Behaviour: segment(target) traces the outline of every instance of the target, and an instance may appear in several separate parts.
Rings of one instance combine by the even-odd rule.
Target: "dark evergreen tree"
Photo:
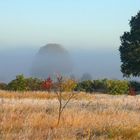
[[[130,21],[129,26],[130,24],[130,31],[128,32],[124,32],[124,33],[121,37],[121,45],[119,49],[120,53],[121,60],[122,64],[121,66],[121,70],[124,76],[128,77],[131,76],[140,76],[140,11],[139,11],[136,16],[133,16]]]

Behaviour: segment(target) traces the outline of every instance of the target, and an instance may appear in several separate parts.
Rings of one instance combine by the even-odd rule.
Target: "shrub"
[[[17,78],[13,80],[8,84],[7,88],[8,90],[19,91],[34,91],[41,90],[42,89],[41,85],[42,81],[40,79],[34,78],[25,78],[23,75],[19,75],[15,77]]]
[[[107,88],[107,92],[114,95],[123,94],[128,94],[129,90],[129,83],[127,81],[113,80],[107,80],[106,83]]]
[[[50,91],[51,90],[53,86],[53,82],[51,78],[49,77],[48,76],[47,80],[43,81],[42,83],[42,87],[43,89],[48,91],[49,93]]]
[[[25,80],[26,86],[26,90],[35,91],[43,90],[42,89],[42,85],[41,87],[42,82],[43,81],[37,78],[28,78],[26,79]]]
[[[19,91],[23,91],[27,90],[26,83],[26,81],[23,75],[19,75],[15,77],[17,78],[16,79],[11,81],[8,85],[7,88],[9,90]]]
[[[104,80],[94,80],[93,83],[94,91],[97,92],[106,92],[107,90],[106,83],[107,79],[102,79]]]
[[[72,92],[76,87],[77,85],[75,81],[71,79],[65,79],[62,83],[61,85],[62,91],[68,92]]]
[[[78,83],[75,89],[77,91],[90,92],[90,93],[94,91],[94,85],[93,81],[89,80],[85,81],[83,81]]]

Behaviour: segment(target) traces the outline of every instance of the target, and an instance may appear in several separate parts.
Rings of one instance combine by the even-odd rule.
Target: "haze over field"
[[[26,76],[30,76],[32,75],[31,71],[36,55],[41,47],[47,44],[52,43],[56,43],[62,45],[69,53],[71,57],[71,61],[73,62],[73,69],[71,73],[77,77],[81,77],[83,73],[88,73],[92,75],[93,79],[102,78],[110,78],[123,79],[122,75],[120,71],[120,65],[121,65],[119,52],[118,49],[120,45],[120,37],[124,31],[128,31],[129,27],[128,23],[132,15],[134,15],[139,11],[140,0],[129,0],[125,1],[119,0],[115,1],[109,0],[108,1],[102,0],[76,0],[78,1],[72,0],[65,1],[63,0],[56,0],[48,1],[42,0],[38,1],[32,0],[29,1],[27,0],[22,1],[16,0],[11,1],[9,0],[6,1],[0,1],[0,19],[1,17],[0,28],[0,81],[7,82],[12,79],[19,74],[23,74]]]
[[[122,75],[120,71],[120,65],[119,52],[117,51],[102,51],[98,50],[90,51],[92,52],[82,49],[84,50],[77,51],[79,50],[73,51],[69,51],[70,56],[73,63],[73,69],[71,73],[78,77],[81,77],[83,73],[87,73],[91,74],[93,78],[97,79],[98,78],[115,78],[119,79],[122,78]],[[1,66],[0,71],[0,80],[2,81],[6,81],[6,82],[14,78],[18,74],[22,74],[22,72],[25,76],[29,76],[33,75],[31,73],[32,66],[36,55],[38,51],[38,49],[13,49],[9,51],[1,51],[0,54],[0,62]],[[43,60],[45,61],[41,63],[46,63],[44,62],[48,60]],[[117,54],[118,52],[118,56]]]

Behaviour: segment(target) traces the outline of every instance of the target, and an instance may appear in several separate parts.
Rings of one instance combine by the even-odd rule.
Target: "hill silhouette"
[[[69,53],[65,48],[58,44],[47,44],[39,49],[38,53],[36,54],[35,59],[33,63],[31,74],[33,76],[39,78],[46,78],[55,74],[55,73],[59,73],[60,74],[65,75],[69,74],[72,70],[72,62]]]

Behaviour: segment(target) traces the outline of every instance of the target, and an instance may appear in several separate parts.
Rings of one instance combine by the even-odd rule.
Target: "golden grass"
[[[91,95],[89,94],[85,95],[84,93],[78,94],[76,100],[74,99],[69,103],[65,111],[63,112],[60,124],[59,126],[56,126],[58,114],[58,103],[54,95],[45,93],[40,93],[41,95],[39,97],[39,93],[11,93],[13,92],[8,93],[4,92],[0,92],[0,140],[62,140],[94,140],[92,139],[99,140],[140,140],[140,96],[133,97],[129,96],[114,96],[99,94]],[[66,92],[64,95],[66,99]]]
[[[0,98],[9,98],[9,99],[11,98],[22,99],[26,98],[31,99],[53,99],[57,97],[57,95],[55,93],[51,92],[52,93],[45,92],[41,91],[43,92],[37,91],[39,92],[31,92],[33,91],[25,92],[20,92],[6,91],[2,91],[1,89],[0,94]],[[73,98],[76,99],[89,99],[94,98],[93,95],[87,94],[83,92],[80,92],[80,95],[79,93]],[[68,97],[68,93],[65,93],[64,91],[63,96],[64,100]]]

